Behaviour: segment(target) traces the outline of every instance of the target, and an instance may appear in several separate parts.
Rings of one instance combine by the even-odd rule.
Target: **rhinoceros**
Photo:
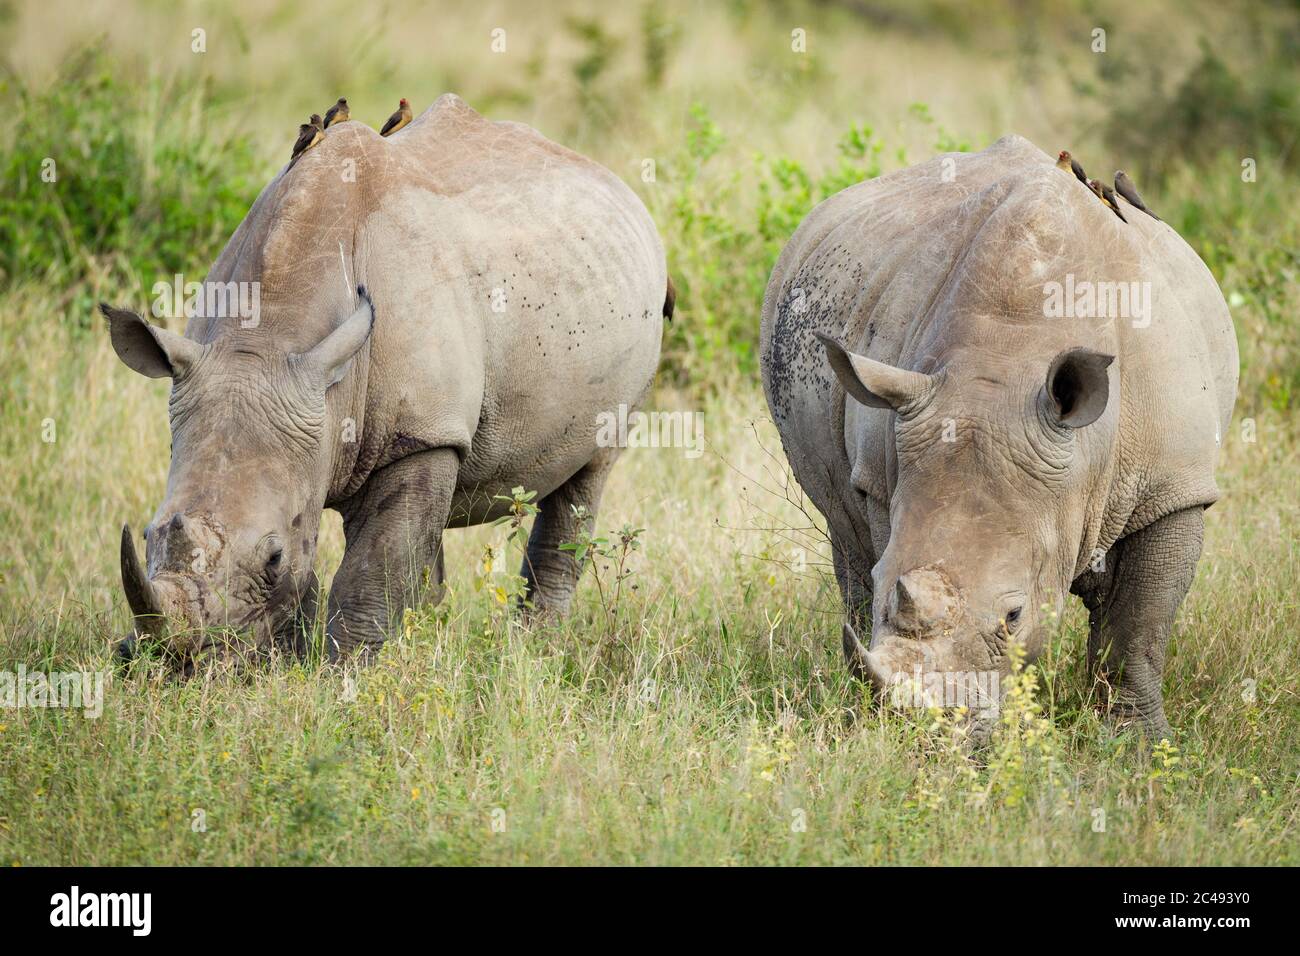
[[[951,154],[851,187],[824,201],[807,216],[780,255],[766,290],[761,325],[761,368],[765,394],[794,476],[826,519],[837,580],[847,608],[842,643],[851,671],[881,692],[920,680],[927,689],[950,688],[953,675],[976,675],[970,689],[1004,688],[1016,644],[1030,662],[1038,655],[1068,593],[1080,596],[1090,614],[1088,652],[1108,714],[1120,724],[1138,724],[1155,738],[1170,734],[1160,689],[1166,643],[1201,554],[1204,512],[1219,496],[1213,472],[1234,406],[1238,374],[1237,346],[1229,311],[1211,272],[1170,226],[1123,204],[1127,223],[1029,141],[1009,135],[982,152]]]
[[[200,305],[182,337],[127,310],[102,306],[117,355],[146,377],[170,377],[171,461],[165,496],[145,532],[147,566],[141,566],[129,527],[122,529],[121,574],[138,633],[168,623],[167,647],[183,661],[220,642],[213,624],[243,634],[235,646],[294,645],[295,625],[314,614],[317,586],[313,568],[321,510],[334,507],[342,514],[347,546],[328,598],[327,631],[330,656],[372,655],[416,595],[441,595],[443,529],[492,521],[511,509],[513,487],[535,492],[538,509],[522,568],[531,613],[564,614],[579,572],[564,544],[593,519],[618,449],[597,444],[600,413],[642,402],[657,369],[662,328],[672,297],[661,240],[644,205],[616,175],[520,123],[488,121],[454,95],[445,95],[410,125],[387,139],[356,120],[339,124],[266,186],[213,265],[203,287],[235,294],[257,289],[256,315]]]

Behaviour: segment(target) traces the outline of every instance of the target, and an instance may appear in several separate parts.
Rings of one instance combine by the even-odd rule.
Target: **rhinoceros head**
[[[328,484],[332,452],[326,439],[326,391],[345,374],[350,360],[368,338],[373,322],[373,309],[362,288],[360,309],[310,349],[296,354],[249,346],[249,340],[226,336],[203,344],[149,323],[134,312],[101,305],[116,353],[127,366],[151,378],[170,377],[173,383],[169,405],[172,451],[165,496],[145,530],[146,558],[141,563],[129,527],[122,528],[121,576],[138,632],[166,637],[168,649],[184,662],[209,647],[229,647],[216,629],[253,638],[254,646],[265,648],[290,623],[295,609],[315,596],[314,556],[318,526]]]
[[[853,400],[846,412],[847,428],[873,408],[891,410],[893,481],[890,498],[890,541],[872,571],[872,630],[868,648],[847,625],[844,648],[853,668],[883,690],[909,678],[939,672],[951,675],[1006,674],[1009,669],[1008,641],[1015,638],[1033,659],[1046,635],[1044,607],[1058,614],[1077,568],[1095,459],[1086,452],[1090,440],[1105,448],[1107,424],[1098,423],[1110,405],[1109,356],[1085,347],[1066,347],[1047,357],[957,350],[928,373],[904,370],[849,352],[831,338],[821,336],[837,379]]]

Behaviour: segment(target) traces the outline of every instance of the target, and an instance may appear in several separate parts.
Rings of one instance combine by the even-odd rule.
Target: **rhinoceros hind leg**
[[[363,661],[375,655],[405,609],[427,598],[436,602],[442,596],[442,538],[456,485],[459,458],[455,450],[440,448],[402,458],[375,472],[355,495],[341,507],[347,547],[329,595],[327,623],[328,651],[331,661],[356,653]]]
[[[1102,702],[1117,725],[1138,722],[1152,740],[1173,736],[1164,713],[1161,684],[1166,646],[1178,609],[1192,583],[1202,547],[1204,509],[1198,506],[1173,513],[1119,541],[1107,556],[1105,570],[1082,577],[1075,587],[1089,609],[1091,630],[1088,647],[1090,665],[1101,681]]]
[[[534,521],[521,571],[526,583],[526,598],[531,605],[530,614],[537,617],[563,616],[568,613],[580,571],[571,551],[560,550],[561,545],[577,541],[581,528],[578,513],[584,514],[586,530],[593,531],[605,482],[617,457],[618,449],[608,448],[599,450],[595,458],[539,503],[539,513]]]

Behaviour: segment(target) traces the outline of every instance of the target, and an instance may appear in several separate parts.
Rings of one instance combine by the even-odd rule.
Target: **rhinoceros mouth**
[[[850,668],[859,679],[868,680],[879,690],[888,690],[900,682],[924,673],[947,672],[948,668],[943,667],[936,659],[934,651],[923,641],[918,641],[904,634],[889,632],[879,632],[873,635],[870,649],[862,643],[851,624],[846,621],[843,627],[843,649]]]
[[[189,673],[203,660],[249,660],[264,655],[272,646],[298,651],[306,645],[296,634],[297,610],[306,600],[314,617],[318,584],[313,572],[304,583],[286,576],[263,600],[234,617],[214,621],[213,609],[222,606],[202,576],[165,571],[149,577],[137,551],[129,524],[122,527],[120,558],[122,585],[133,616],[133,634],[118,646],[119,658],[127,662],[135,657],[140,644],[136,637],[161,644],[167,659],[184,673]]]

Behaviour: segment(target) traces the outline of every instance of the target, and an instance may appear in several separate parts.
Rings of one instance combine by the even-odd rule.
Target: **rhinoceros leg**
[[[1204,509],[1198,506],[1171,514],[1119,541],[1107,556],[1105,572],[1089,574],[1076,589],[1089,609],[1091,629],[1088,648],[1090,664],[1101,678],[1112,718],[1121,724],[1136,720],[1153,740],[1172,735],[1164,713],[1161,683],[1166,646],[1177,612],[1193,580],[1202,545]]]
[[[571,552],[560,550],[560,545],[576,541],[581,528],[574,509],[585,509],[587,531],[594,528],[603,488],[619,451],[615,447],[601,450],[594,459],[539,503],[539,513],[534,521],[521,571],[526,583],[526,596],[532,605],[532,614],[539,616],[562,616],[568,613],[580,570]]]
[[[429,588],[435,601],[441,597],[442,538],[456,484],[459,460],[453,449],[437,449],[415,454],[389,464],[372,475],[358,493],[341,507],[347,546],[329,596],[327,625],[330,660],[356,653],[364,659],[376,653],[404,609],[417,603]]]

